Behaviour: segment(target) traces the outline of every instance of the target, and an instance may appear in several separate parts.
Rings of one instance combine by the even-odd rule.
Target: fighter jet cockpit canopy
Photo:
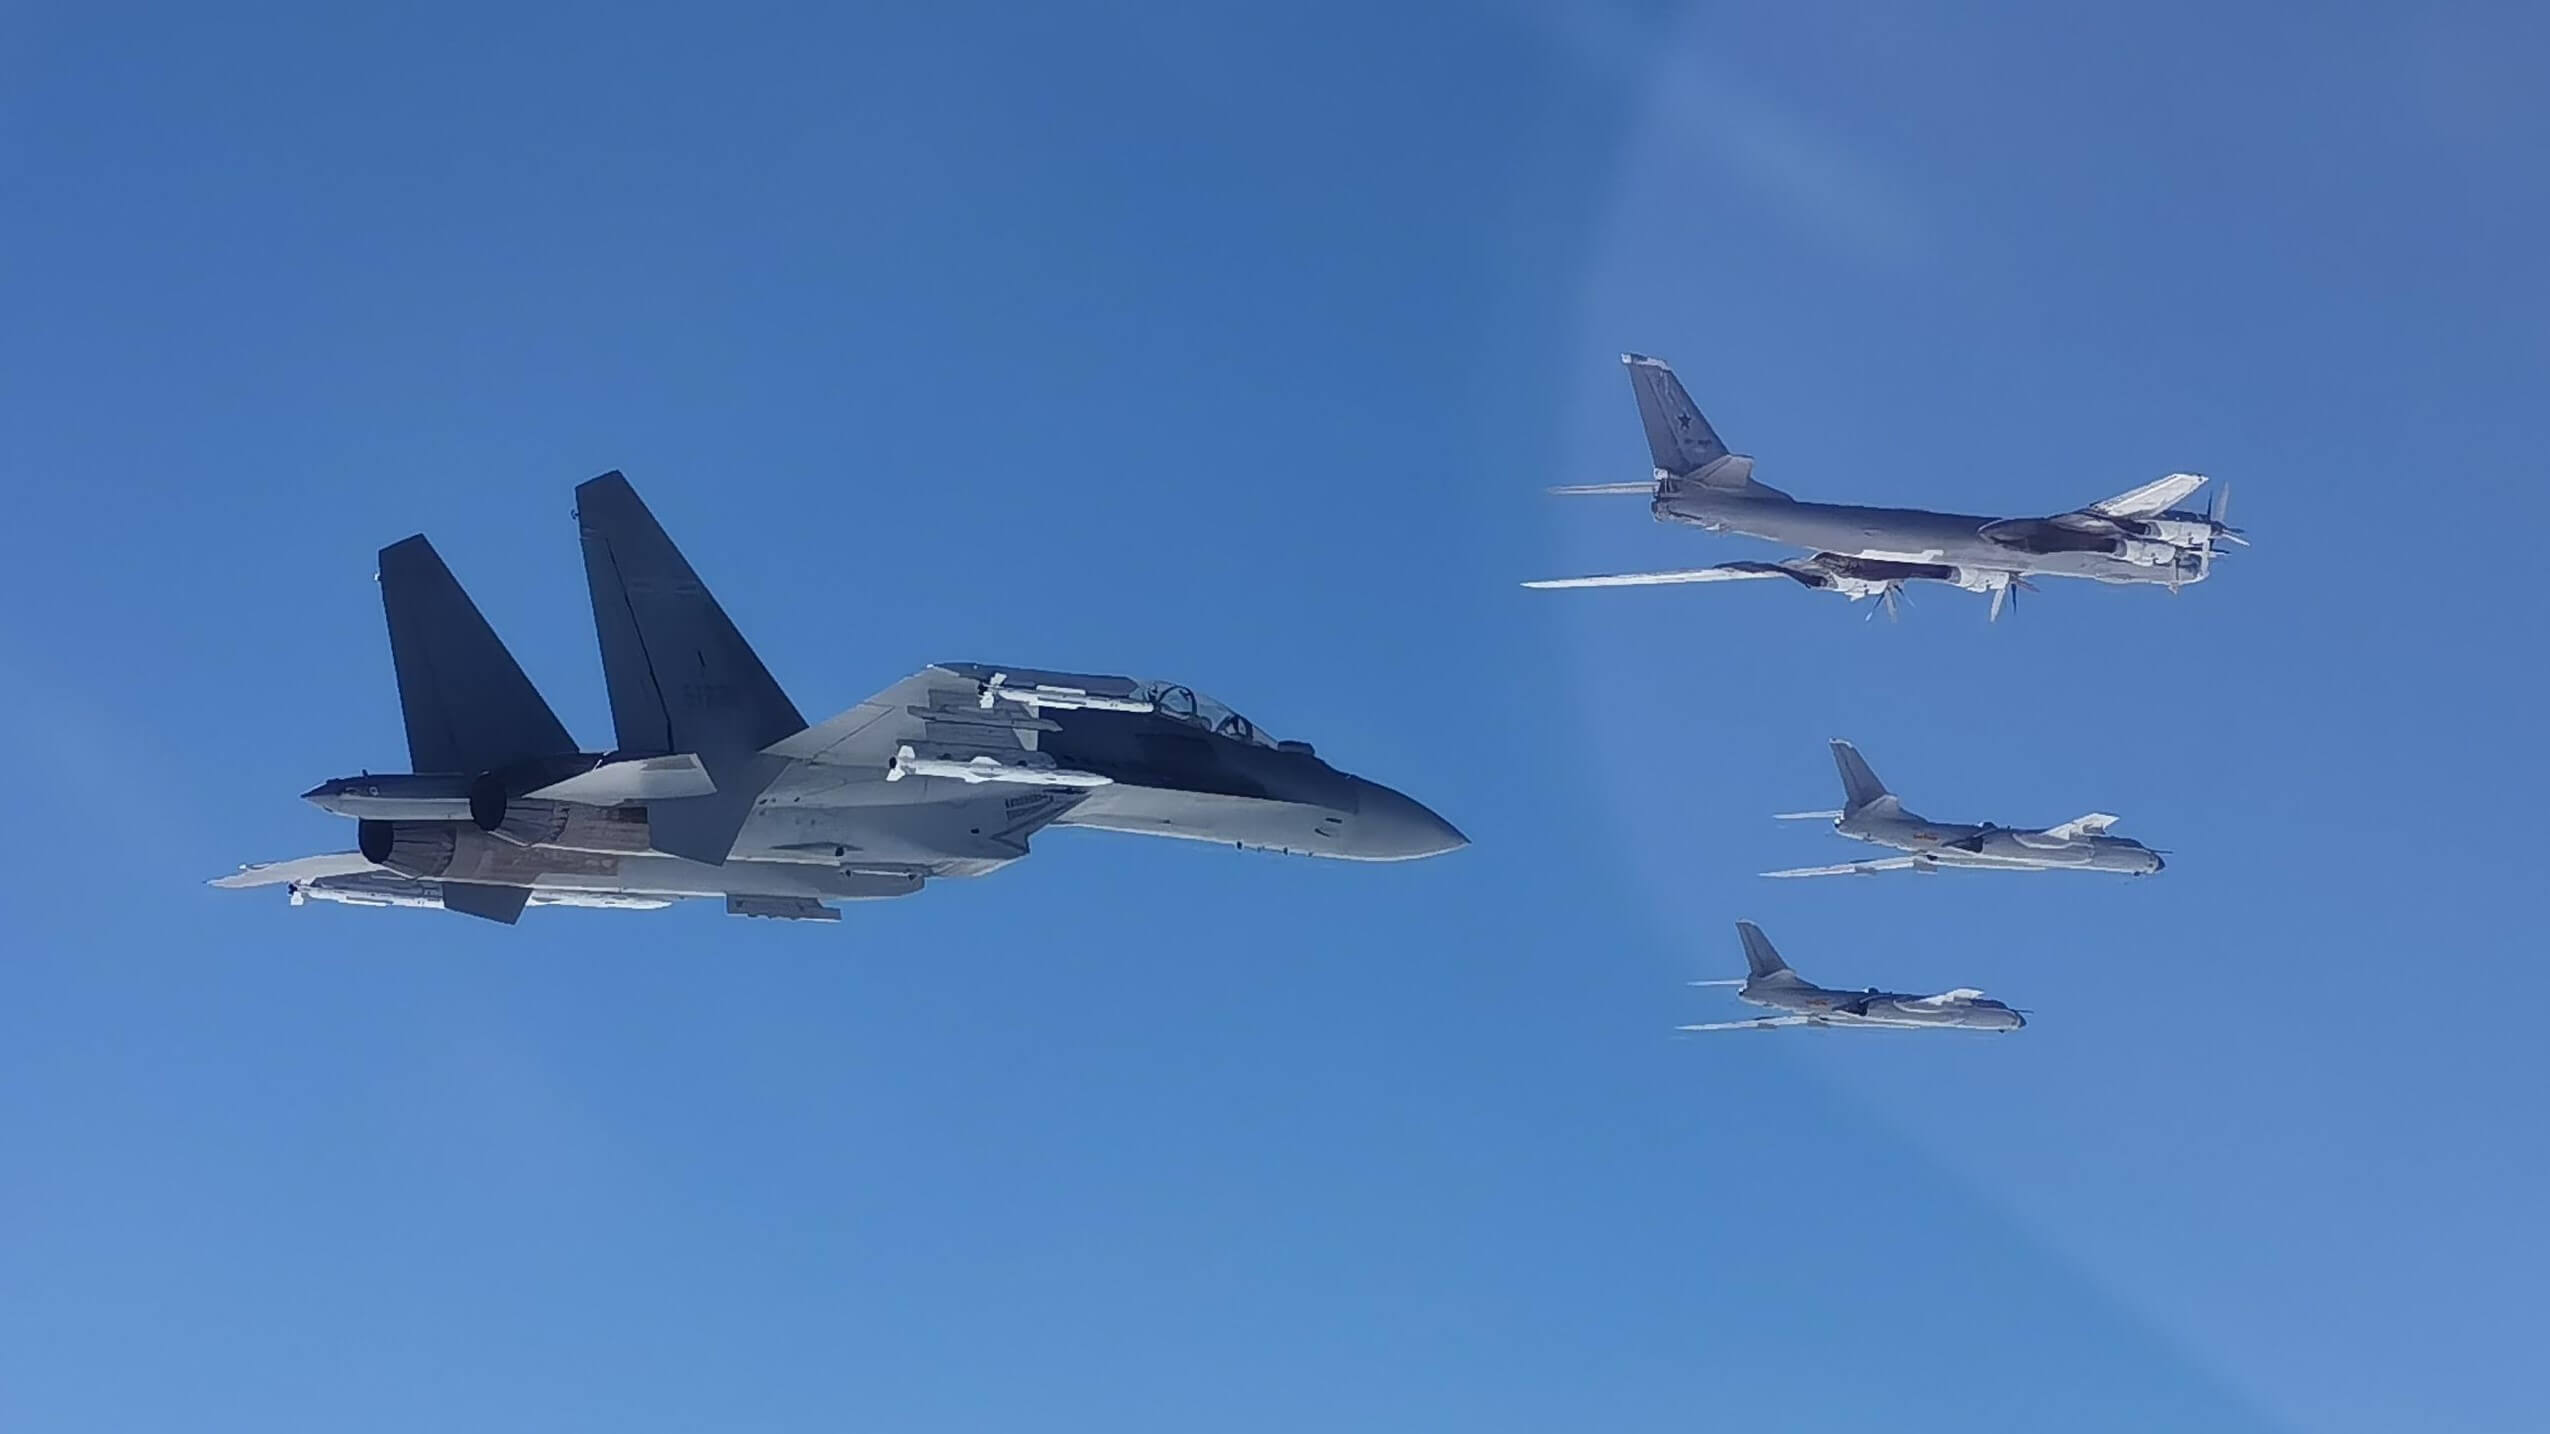
[[[1155,713],[1228,739],[1260,747],[1308,753],[1313,750],[1308,742],[1275,739],[1230,706],[1185,685],[1167,681],[1006,668],[970,663],[949,663],[942,666],[982,684],[986,704],[1003,700],[1067,710],[1074,708]]]

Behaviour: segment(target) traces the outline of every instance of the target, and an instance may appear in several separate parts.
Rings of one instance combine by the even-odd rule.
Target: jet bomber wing
[[[1818,1024],[1815,1018],[1802,1015],[1784,1015],[1736,1021],[1681,1025],[1675,1029],[1685,1032],[1706,1032],[1744,1030],[1762,1030]]]
[[[2086,836],[2096,836],[2104,833],[2121,818],[2113,814],[2093,812],[2044,830],[2045,835],[2059,841],[2074,841]]]
[[[1920,858],[1911,856],[1873,859],[1833,865],[1779,870],[1762,873],[1766,877],[1791,878],[1865,874],[1912,869],[1920,865]]]

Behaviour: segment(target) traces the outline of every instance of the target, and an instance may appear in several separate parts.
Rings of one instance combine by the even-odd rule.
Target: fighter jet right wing
[[[1529,581],[1521,584],[1527,588],[1544,590],[1704,583],[1778,577],[1797,578],[1796,574],[1777,564],[1753,561],[1738,561],[1700,569],[1608,575]]]
[[[1913,856],[1903,856],[1824,866],[1779,870],[1762,873],[1764,877],[1787,878],[1866,874],[1917,868],[1921,863],[1921,859]]]
[[[1683,1025],[1675,1028],[1680,1032],[1705,1032],[1747,1030],[1762,1030],[1818,1024],[1814,1018],[1801,1015],[1785,1015],[1738,1021]]]

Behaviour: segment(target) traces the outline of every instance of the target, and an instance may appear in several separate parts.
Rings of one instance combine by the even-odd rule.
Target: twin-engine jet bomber
[[[2222,502],[2196,513],[2176,507],[2209,480],[2200,474],[2176,473],[2084,508],[2047,517],[1992,517],[1799,501],[1753,479],[1754,459],[1729,452],[1663,359],[1623,355],[1653,459],[1652,482],[1559,487],[1558,494],[1648,494],[1655,520],[1731,532],[1813,550],[1810,555],[1781,561],[1733,561],[1706,568],[1534,581],[1524,586],[1543,589],[1661,585],[1786,577],[1808,588],[1839,593],[1853,601],[1874,597],[1891,614],[1905,582],[1939,582],[1990,595],[1990,617],[1996,620],[2031,576],[2054,576],[2179,587],[2207,579],[2221,545],[2247,542],[2222,520]]]
[[[1735,924],[1746,953],[1749,975],[1743,980],[1693,982],[1702,986],[1736,986],[1739,999],[1783,1014],[1746,1020],[1685,1025],[1676,1029],[1691,1032],[1773,1029],[1802,1026],[2016,1031],[2026,1024],[2023,1014],[1971,987],[1925,996],[1868,989],[1857,992],[1824,988],[1808,983],[1789,967],[1759,927],[1749,922]]]
[[[1328,766],[1306,742],[1273,740],[1237,713],[1178,684],[970,663],[931,665],[828,721],[808,724],[626,481],[613,472],[577,488],[577,516],[618,748],[606,754],[581,750],[421,534],[381,550],[378,574],[413,770],[335,779],[303,795],[326,811],[358,820],[358,850],[247,868],[215,886],[288,885],[293,900],[436,907],[511,924],[533,904],[650,909],[687,897],[723,897],[730,915],[837,921],[829,900],[908,896],[933,877],[982,876],[1028,854],[1030,837],[1048,826],[1081,826],[1347,859],[1386,861],[1432,856],[1467,844],[1448,822],[1399,792]]]
[[[1847,802],[1841,810],[1778,814],[1781,820],[1832,819],[1837,833],[1911,855],[1763,873],[1774,878],[1864,874],[1908,869],[1928,873],[1946,867],[2033,871],[2080,870],[2150,875],[2164,869],[2163,856],[2133,839],[2106,835],[2118,817],[2095,812],[2043,829],[1932,822],[1906,810],[1849,742],[1837,739],[1830,743]]]

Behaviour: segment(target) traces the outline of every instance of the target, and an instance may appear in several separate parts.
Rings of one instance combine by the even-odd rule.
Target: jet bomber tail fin
[[[414,772],[476,774],[530,759],[577,752],[574,741],[428,541],[421,533],[379,551],[377,572]]]
[[[1850,742],[1834,738],[1830,744],[1846,797],[1846,812],[1854,813],[1879,802],[1891,799],[1891,794]]]
[[[1738,921],[1736,927],[1745,950],[1750,980],[1756,982],[1785,979],[1796,980],[1795,974],[1759,927],[1748,921]]]

